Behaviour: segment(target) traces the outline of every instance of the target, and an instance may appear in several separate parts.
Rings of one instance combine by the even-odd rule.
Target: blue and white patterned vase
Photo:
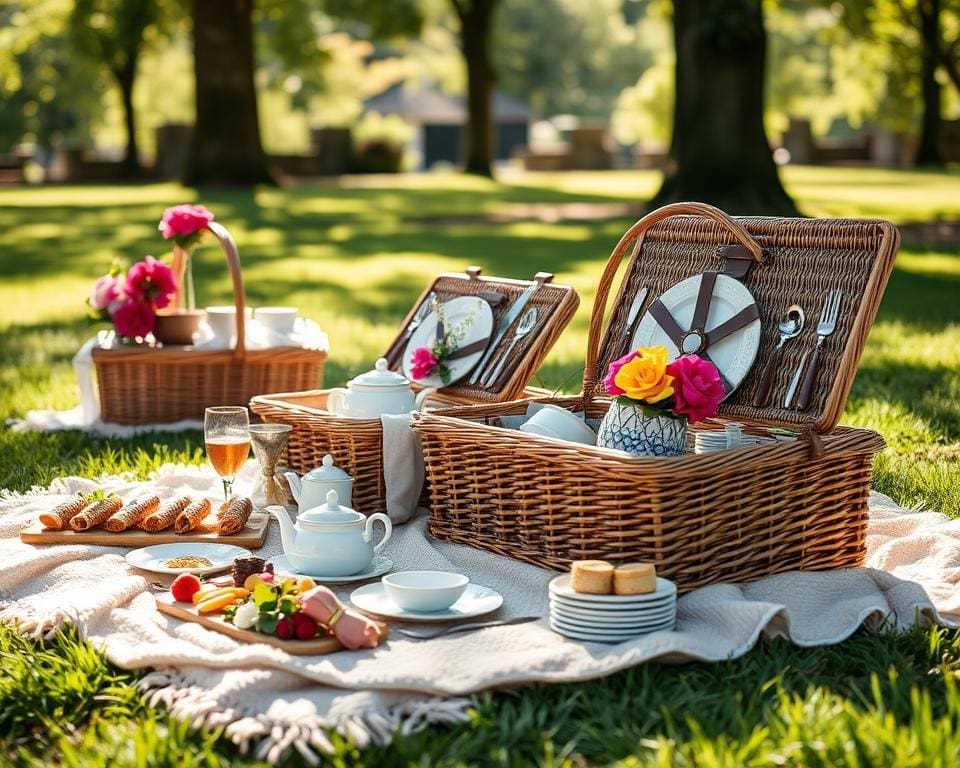
[[[667,415],[650,415],[640,406],[614,400],[599,426],[597,446],[621,450],[637,456],[679,456],[686,452],[687,418],[678,418]]]

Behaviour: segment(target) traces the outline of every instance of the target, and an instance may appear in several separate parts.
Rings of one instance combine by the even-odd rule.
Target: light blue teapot
[[[381,513],[365,516],[347,507],[340,507],[336,490],[329,490],[326,496],[327,503],[301,512],[293,524],[284,507],[272,507],[268,508],[280,524],[283,550],[288,561],[297,572],[308,575],[326,577],[355,575],[368,569],[376,555],[391,537],[393,525],[388,517]],[[379,520],[385,528],[385,535],[377,545],[373,545],[373,524]]]

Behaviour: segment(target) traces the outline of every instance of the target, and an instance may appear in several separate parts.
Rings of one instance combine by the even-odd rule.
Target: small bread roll
[[[615,594],[624,595],[648,594],[657,591],[655,566],[650,563],[632,563],[618,566],[613,573],[613,590]]]
[[[608,562],[600,560],[584,560],[571,563],[571,587],[576,592],[592,594],[608,594],[612,593],[613,583],[614,567]]]

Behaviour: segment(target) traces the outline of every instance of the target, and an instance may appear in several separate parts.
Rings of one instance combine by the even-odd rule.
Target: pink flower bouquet
[[[174,260],[175,277],[182,282],[185,290],[187,309],[191,310],[195,309],[195,295],[192,272],[192,255],[204,232],[208,231],[210,223],[214,220],[214,214],[201,205],[183,204],[169,207],[163,214],[158,228],[164,238],[175,242],[183,252],[175,251]]]
[[[102,276],[95,281],[88,301],[93,319],[111,321],[118,335],[131,339],[143,339],[153,331],[156,323],[156,310],[167,306],[177,290],[177,282],[170,267],[148,255],[144,260],[131,266],[124,276],[122,266],[115,263],[108,274]]]

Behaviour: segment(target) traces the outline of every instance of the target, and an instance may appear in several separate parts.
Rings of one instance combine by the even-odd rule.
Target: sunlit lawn
[[[240,246],[249,303],[294,303],[328,330],[333,344],[326,382],[333,386],[367,367],[387,345],[404,313],[432,275],[476,263],[489,274],[523,278],[545,268],[581,291],[581,310],[539,374],[539,384],[572,391],[578,389],[590,308],[601,266],[629,219],[490,223],[483,218],[512,211],[518,203],[640,203],[654,192],[659,178],[652,172],[511,175],[500,184],[450,175],[347,179],[341,187],[309,185],[279,190],[193,192],[172,185],[0,189],[0,417],[6,419],[32,408],[73,406],[78,399],[69,359],[91,330],[83,316],[88,285],[115,257],[133,259],[167,250],[155,228],[162,208],[176,202],[201,199],[234,234]],[[881,763],[909,740],[915,765],[935,754],[958,756],[960,736],[954,736],[960,707],[945,685],[952,673],[927,675],[928,670],[960,662],[960,650],[952,636],[939,648],[930,633],[919,633],[900,640],[863,636],[830,650],[798,650],[773,642],[732,664],[676,669],[653,665],[594,684],[483,698],[473,726],[402,740],[384,755],[342,753],[343,763],[372,765],[422,763],[560,764],[566,758],[604,764],[636,753],[638,762],[741,766],[750,760],[831,765],[858,753],[862,764]],[[920,504],[960,516],[957,467],[960,450],[960,262],[957,246],[910,245],[901,252],[843,421],[880,429],[892,447],[878,461],[874,485],[906,505]],[[805,212],[823,216],[881,216],[901,223],[960,218],[960,175],[853,169],[787,168],[785,180]],[[21,491],[61,474],[150,469],[168,460],[200,461],[199,435],[144,437],[129,441],[94,440],[76,433],[40,436],[0,431],[0,486]],[[0,673],[0,734],[20,716],[57,719],[56,696],[87,696],[30,675],[23,645],[7,637],[10,652]],[[162,753],[155,764],[175,764],[183,743],[183,761],[202,742],[178,730],[168,737],[133,699],[122,715],[147,724],[135,748]],[[197,271],[200,304],[228,302],[230,285],[219,252],[210,246],[199,253]],[[80,764],[96,764],[127,738],[131,727],[83,730],[83,724],[100,717],[82,710],[80,732],[88,734],[76,757]],[[936,727],[921,720],[928,704],[933,718],[949,716],[950,734],[935,737]],[[69,641],[53,649],[49,659],[72,659],[83,650]],[[871,687],[871,673],[879,675],[876,697]],[[232,754],[218,741],[217,755]],[[796,746],[820,738],[821,746]],[[892,664],[900,677],[887,677]]]

